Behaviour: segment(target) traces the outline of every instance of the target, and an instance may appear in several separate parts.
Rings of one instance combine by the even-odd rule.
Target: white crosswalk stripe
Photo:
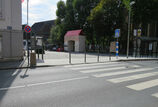
[[[158,86],[158,79],[150,80],[133,84],[128,85],[128,83],[129,83],[134,80],[138,80],[146,78],[153,77],[158,75],[158,71],[157,73],[156,70],[158,67],[148,68],[150,67],[140,67],[142,66],[132,64],[128,65],[127,63],[109,62],[110,63],[97,63],[89,64],[73,65],[64,66],[66,67],[73,70],[77,70],[79,72],[88,74],[89,73],[94,77],[98,78],[109,77],[111,78],[109,79],[105,79],[108,81],[116,84],[128,82],[124,87],[126,87],[133,90],[140,91],[154,87]],[[153,94],[151,95],[157,98],[158,98],[158,93],[154,93],[156,94]],[[124,76],[124,74],[128,74],[128,76]],[[121,76],[119,77],[112,77],[114,76]],[[149,72],[150,71],[152,72]]]
[[[97,69],[105,67],[115,67],[124,65],[125,64],[120,64],[114,65],[116,64],[111,65],[113,64],[109,65],[105,64],[107,65],[102,66],[104,65],[93,66],[83,67],[71,68],[73,70],[79,70],[92,69]]]
[[[90,73],[99,72],[103,72],[115,70],[123,70],[128,68],[125,67],[114,67],[110,68],[104,68],[100,69],[86,70],[81,71],[79,72],[86,73]]]
[[[101,77],[112,76],[124,74],[134,73],[139,72],[143,72],[151,70],[153,70],[153,68],[142,68],[140,69],[135,69],[122,71],[114,72],[110,73],[106,73],[93,75],[95,77]]]
[[[111,79],[107,80],[113,83],[119,83],[128,81],[140,79],[149,77],[158,75],[158,72],[154,72],[152,73],[148,73],[140,74],[129,76],[119,78]]]
[[[102,66],[106,65],[110,65],[121,64],[117,62],[112,62],[108,63],[99,63],[87,64],[74,65],[71,65],[63,66],[67,68],[78,67],[84,67],[91,66],[104,65]]]
[[[90,64],[84,65],[86,64],[82,65],[77,65],[65,66],[73,70],[79,70],[79,72],[86,73],[90,73],[103,72],[117,70],[121,71],[119,70],[125,70],[129,68],[135,69],[133,68],[138,68],[141,66],[135,65],[130,65],[130,66],[125,63],[124,64],[120,63],[115,63],[111,62],[113,63],[103,63],[95,65],[96,64]]]
[[[153,94],[151,95],[157,98],[158,98],[158,93],[154,93],[156,94]]]
[[[125,87],[127,87],[134,90],[139,91],[147,89],[153,87],[158,86],[158,79],[154,79],[156,80],[152,80],[139,83],[127,86]]]

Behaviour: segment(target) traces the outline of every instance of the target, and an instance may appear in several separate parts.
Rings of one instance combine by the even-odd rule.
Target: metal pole
[[[109,61],[111,61],[111,52],[109,52]]]
[[[29,65],[29,46],[28,41],[29,37],[28,39],[28,33],[26,34],[27,36],[27,51],[28,63],[28,67]],[[29,0],[27,0],[27,24],[28,26],[28,21],[29,19],[28,20],[29,14],[29,8],[28,10],[29,6]]]
[[[85,54],[84,61],[86,64],[86,42],[85,45]]]
[[[100,55],[99,51],[100,53],[99,49],[100,51],[100,46],[98,44],[98,55],[97,62],[99,62],[99,55],[100,57],[99,53]]]
[[[44,55],[43,57],[44,53],[44,49],[43,40],[42,41],[42,60],[44,60]]]
[[[129,44],[130,32],[130,18],[131,10],[130,8],[129,12],[128,25],[128,32],[127,45],[127,59],[129,56]]]
[[[27,0],[27,26],[28,24],[29,19],[28,21],[29,17],[28,19],[29,16],[28,12],[29,14],[29,8],[28,10],[29,6],[29,0]]]
[[[38,60],[39,58],[39,45],[38,47]]]
[[[118,39],[117,37],[116,48],[116,57],[118,60],[119,52],[119,44]]]
[[[69,52],[69,64],[71,64],[71,49]]]

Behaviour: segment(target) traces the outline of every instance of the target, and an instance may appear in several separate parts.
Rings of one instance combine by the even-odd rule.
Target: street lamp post
[[[131,2],[130,3],[129,13],[128,24],[128,32],[127,45],[127,59],[129,56],[129,44],[130,32],[130,26],[131,18],[130,20],[131,14],[131,6],[136,3],[133,1]]]

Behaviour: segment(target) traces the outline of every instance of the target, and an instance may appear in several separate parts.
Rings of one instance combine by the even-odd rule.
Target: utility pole
[[[130,32],[130,21],[131,9],[129,9],[129,13],[128,24],[128,32],[127,45],[127,59],[129,56],[129,44]]]
[[[26,34],[27,38],[27,51],[28,63],[28,67],[29,65],[29,55],[30,57],[29,52],[29,45],[28,40],[29,42],[29,38],[28,35],[29,37],[28,33]],[[27,26],[29,22],[29,0],[27,0]]]
[[[128,25],[128,32],[127,45],[127,59],[129,56],[129,45],[130,33],[130,23],[131,19],[130,21],[131,14],[131,10],[132,10],[131,6],[136,3],[134,2],[136,1],[134,1],[130,2],[129,6],[130,4],[129,12]]]

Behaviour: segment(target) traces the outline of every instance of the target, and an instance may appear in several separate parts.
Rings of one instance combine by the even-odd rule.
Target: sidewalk
[[[125,57],[119,57],[118,59],[115,57],[111,57],[111,60],[110,60],[108,56],[100,56],[99,61],[99,62],[98,61],[98,57],[88,58],[86,59],[86,63],[97,63],[101,63],[110,61],[153,61],[151,60],[155,61],[154,60],[158,61],[158,58],[141,58],[129,57],[128,59]],[[46,60],[37,59],[37,63],[36,67],[42,67],[57,66],[67,65],[70,64],[69,62],[69,58],[65,58],[61,59],[44,59]],[[13,69],[17,69],[28,68],[28,62],[26,57],[25,60],[21,61],[5,62],[0,62],[0,70]],[[80,58],[73,58],[71,59],[71,64],[84,64],[85,62],[85,61],[84,57]]]
[[[28,67],[27,64],[27,60],[25,59],[21,61],[11,61],[7,62],[9,61],[1,62],[0,63],[0,70],[11,69],[23,68],[26,67],[24,68]]]

